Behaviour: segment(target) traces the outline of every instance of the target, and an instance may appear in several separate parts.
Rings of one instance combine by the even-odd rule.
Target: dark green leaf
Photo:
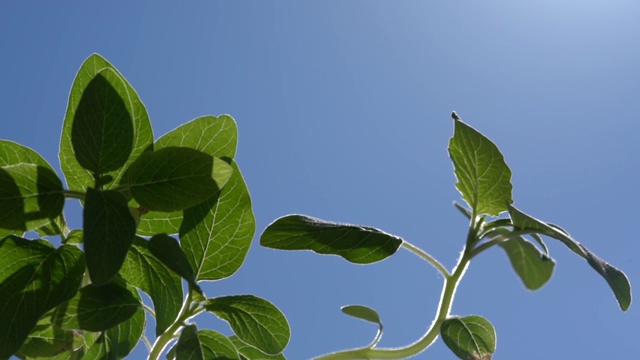
[[[376,311],[368,307],[360,305],[346,305],[341,308],[342,312],[347,315],[363,320],[377,324],[382,329],[382,323],[378,314]]]
[[[282,354],[270,355],[266,354],[258,349],[247,344],[241,341],[238,337],[234,335],[229,337],[229,339],[235,347],[240,355],[240,360],[287,360]]]
[[[61,328],[56,324],[52,322],[51,315],[52,311],[41,318],[37,323],[16,355],[20,357],[51,357],[63,351],[67,351],[73,349],[74,337],[74,332],[69,330],[65,330]]]
[[[11,165],[0,168],[0,227],[7,229],[24,231],[36,229],[47,224],[61,214],[64,204],[64,198],[62,184],[60,180],[54,172],[48,168],[43,166],[23,163],[24,164]]]
[[[454,166],[454,170],[457,180],[456,187],[461,193],[462,197],[473,210],[476,215],[485,214],[496,216],[500,213],[507,210],[507,205],[513,202],[512,197],[511,172],[497,146],[482,134],[456,118],[454,134],[449,143],[449,153]]]
[[[194,272],[177,240],[165,234],[157,234],[151,238],[148,244],[148,250],[166,266],[177,274],[186,279],[194,290],[202,293],[201,288],[197,285]]]
[[[251,244],[255,231],[255,220],[252,210],[251,199],[246,185],[236,164],[232,162],[233,172],[230,179],[220,193],[203,203],[184,211],[184,219],[180,231],[180,240],[186,255],[196,272],[196,280],[216,280],[228,277],[235,273],[242,265]]]
[[[549,258],[530,242],[521,237],[515,237],[499,244],[506,252],[513,268],[520,278],[527,289],[532,290],[540,289],[552,276],[555,265],[555,261]]]
[[[117,353],[114,348],[110,340],[105,333],[101,333],[97,340],[90,346],[82,358],[90,359],[95,360],[117,360],[118,358]]]
[[[584,258],[598,273],[604,277],[614,294],[621,309],[625,312],[629,307],[632,300],[631,287],[627,276],[620,270],[609,264],[590,251],[583,245],[575,240],[565,231],[557,227],[534,218],[524,213],[512,206],[509,206],[509,212],[515,229],[522,230],[526,230],[551,237],[560,241],[575,253]]]
[[[117,358],[122,359],[132,351],[136,346],[143,333],[145,326],[145,315],[143,307],[139,307],[132,317],[125,321],[120,323],[116,326],[109,329],[105,332],[105,336],[109,340],[113,352],[115,352]],[[139,296],[135,291],[130,292],[132,293],[140,303],[141,301]]]
[[[479,316],[473,315],[465,317],[452,317],[447,319],[442,323],[440,332],[443,340],[452,352],[461,359],[466,360],[490,360],[496,349],[496,334],[494,329],[490,322]]]
[[[198,331],[196,325],[191,325],[184,328],[176,346],[176,360],[239,360],[238,355],[236,350],[230,340],[223,335],[210,330],[206,330]]]
[[[187,208],[198,204],[211,197],[222,188],[229,178],[233,169],[223,161],[202,152],[188,148],[169,147],[153,152],[145,152],[129,167],[128,181],[132,196],[143,207],[150,210],[170,212]]]
[[[124,104],[130,101],[128,97],[121,97],[116,88],[124,88],[124,82],[114,70],[106,68],[95,75],[84,90],[76,111],[72,126],[71,137],[75,157],[80,165],[94,174],[102,174],[117,170],[125,164],[129,157],[133,148],[134,132],[132,118],[127,109],[133,106]]]
[[[102,286],[89,285],[80,289],[76,295],[64,305],[57,309],[54,318],[59,321],[62,327],[68,329],[79,329],[91,331],[101,331],[109,329],[131,318],[141,307],[141,303],[131,291],[121,286],[114,283],[108,283]]]
[[[287,215],[276,220],[268,226],[262,234],[260,242],[262,246],[284,250],[311,250],[320,254],[333,254],[338,255],[353,263],[366,264],[380,261],[394,254],[402,243],[403,239],[374,228],[326,221],[303,215]]]
[[[209,299],[205,302],[205,309],[213,313],[222,319],[227,321],[237,336],[244,342],[255,347],[268,354],[277,354],[282,352],[289,341],[290,331],[288,323],[285,317],[276,306],[265,300],[251,295],[239,295],[237,296],[228,296]]]
[[[208,116],[201,117],[184,124],[164,135],[153,145],[156,150],[168,147],[185,147],[194,149],[219,158],[234,158],[237,141],[237,129],[234,119],[227,115],[221,115],[220,117]],[[182,218],[182,212],[178,211],[166,213],[151,211],[142,218],[138,228],[138,235],[151,236],[158,233],[174,234],[178,233]]]
[[[60,215],[55,218],[48,223],[34,230],[38,233],[41,237],[47,236],[52,236],[64,234],[68,230],[65,218],[64,213],[60,213]]]
[[[93,174],[79,164],[73,149],[72,136],[76,115],[83,95],[88,86],[98,74],[105,75],[108,68],[119,77],[120,81],[109,82],[121,99],[126,99],[124,103],[127,112],[132,118],[134,131],[133,142],[127,162],[124,166],[115,171],[108,173],[114,180],[106,184],[105,188],[110,189],[118,186],[126,168],[146,149],[153,144],[153,135],[147,112],[135,91],[112,65],[99,55],[93,54],[83,63],[76,76],[70,92],[68,105],[63,126],[59,154],[62,170],[67,180],[69,188],[73,190],[84,191],[95,182]],[[121,151],[116,148],[116,152]]]
[[[153,303],[155,311],[156,329],[156,336],[162,334],[173,322],[177,317],[181,306],[183,294],[181,280],[179,276],[169,269],[153,255],[151,253],[148,248],[148,241],[138,237],[136,237],[130,249],[120,270],[120,274],[127,283],[140,289],[149,295]]]
[[[114,190],[100,191],[88,187],[85,202],[83,230],[84,234],[84,245],[89,273],[93,284],[100,285],[107,283],[117,274],[133,241],[136,225],[128,207],[126,198],[120,193]]]
[[[0,294],[4,294],[0,299],[0,306],[2,310],[0,318],[0,357],[8,357],[19,349],[40,318],[51,309],[73,297],[81,283],[85,268],[84,259],[82,251],[73,246],[65,246],[55,249],[48,243],[44,241],[33,241],[11,236],[0,241]]]

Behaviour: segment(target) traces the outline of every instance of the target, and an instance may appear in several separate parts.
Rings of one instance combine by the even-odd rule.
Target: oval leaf
[[[75,113],[71,134],[71,139],[75,156],[80,165],[94,174],[102,174],[119,169],[126,163],[132,151],[134,138],[134,130],[131,116],[127,109],[132,107],[125,104],[131,100],[121,97],[116,88],[124,88],[124,82],[114,70],[107,68],[96,74],[85,88]]]
[[[622,311],[626,311],[629,307],[632,301],[631,285],[625,273],[600,258],[589,250],[583,245],[575,240],[565,231],[556,226],[539,220],[522,212],[513,206],[509,206],[509,211],[511,219],[515,229],[522,230],[527,230],[559,240],[575,253],[586,259],[593,269],[601,275],[605,279],[612,290]]]
[[[61,214],[64,204],[62,182],[52,170],[44,166],[22,163],[24,164],[11,165],[0,168],[0,228],[24,231],[36,229],[47,224]]]
[[[449,143],[449,154],[454,166],[454,172],[457,179],[456,187],[460,192],[462,197],[473,210],[476,215],[485,214],[496,216],[507,209],[507,205],[513,202],[512,197],[511,172],[497,146],[482,134],[463,122],[453,113],[455,125],[454,134]]]
[[[341,308],[342,312],[347,315],[370,322],[377,324],[382,330],[382,323],[378,313],[374,310],[368,307],[360,305],[346,305]]]
[[[108,174],[113,180],[104,187],[108,189],[117,187],[120,183],[125,169],[146,149],[153,144],[153,135],[147,112],[144,106],[135,91],[120,73],[106,60],[96,53],[86,59],[79,70],[74,81],[71,89],[62,132],[59,155],[62,170],[66,178],[69,188],[73,190],[84,191],[96,181],[91,172],[80,165],[74,152],[74,146],[72,142],[72,133],[77,110],[86,89],[93,79],[100,73],[104,77],[106,68],[110,70],[119,77],[120,81],[109,82],[121,99],[127,99],[124,103],[125,107],[133,122],[133,141],[128,159],[125,165]],[[121,150],[115,149],[116,153]]]
[[[149,210],[169,212],[184,209],[198,204],[212,197],[222,188],[229,178],[233,169],[223,161],[202,152],[188,148],[174,147],[169,147],[153,152],[145,152],[130,166],[128,173],[128,184],[134,199],[143,207]]]
[[[223,335],[211,330],[206,330],[198,331],[196,325],[191,325],[184,328],[181,334],[175,349],[176,359],[181,360],[238,360],[238,355],[236,350],[230,340]]]
[[[466,360],[490,360],[496,349],[496,333],[491,323],[482,317],[474,315],[465,317],[452,317],[447,319],[442,323],[440,331],[443,340],[452,352],[461,359]]]
[[[258,349],[247,344],[241,341],[236,335],[228,337],[240,355],[240,360],[287,360],[282,354],[270,355],[266,354]]]
[[[255,347],[268,354],[277,354],[282,352],[288,343],[290,335],[289,325],[285,317],[276,306],[265,300],[251,295],[239,295],[237,296],[228,296],[209,299],[205,303],[205,309],[213,313],[222,319],[227,321],[237,336],[244,342]]]
[[[88,271],[93,284],[98,285],[104,284],[111,280],[119,271],[135,236],[135,222],[129,210],[126,198],[120,193],[114,190],[100,191],[88,187],[85,202],[83,229],[83,238]]]
[[[331,254],[338,255],[353,263],[366,264],[380,261],[394,254],[402,243],[403,239],[374,228],[355,225],[331,222],[303,215],[287,215],[276,220],[267,227],[263,233],[260,240],[261,245],[270,248],[285,250],[311,250],[320,254]]]
[[[141,307],[141,303],[137,297],[129,290],[114,283],[109,283],[102,286],[96,286],[91,284],[80,289],[76,295],[63,306],[59,307],[56,311],[54,317],[56,321],[60,321],[60,325],[64,328],[69,329],[78,329],[92,331],[101,331],[109,329],[131,318]]]
[[[187,280],[192,289],[196,290],[197,292],[202,293],[202,291],[196,282],[194,272],[181,247],[177,240],[165,234],[157,234],[151,238],[148,244],[148,248],[152,254],[166,266],[180,276]]]
[[[228,182],[218,195],[196,206],[184,211],[184,220],[180,228],[180,240],[185,253],[196,272],[196,280],[217,280],[231,276],[240,268],[250,247],[255,231],[255,218],[253,213],[250,195],[239,169],[236,164],[232,161],[233,172]]]

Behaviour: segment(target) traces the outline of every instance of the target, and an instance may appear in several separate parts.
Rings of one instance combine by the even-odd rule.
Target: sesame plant
[[[402,248],[418,256],[434,267],[444,278],[440,301],[434,320],[424,335],[409,345],[398,348],[381,348],[377,346],[383,334],[383,324],[375,310],[361,305],[343,306],[342,311],[346,314],[378,325],[378,331],[370,345],[320,356],[315,360],[361,359],[400,359],[414,356],[424,351],[440,336],[449,349],[461,360],[490,360],[496,349],[496,331],[488,320],[478,315],[452,316],[450,312],[457,288],[470,263],[475,257],[496,246],[505,251],[515,272],[528,290],[538,290],[551,278],[555,264],[542,237],[557,240],[586,261],[608,283],[622,311],[626,311],[631,303],[631,290],[629,281],[624,273],[601,259],[559,226],[534,218],[514,206],[512,196],[511,172],[497,146],[482,134],[463,122],[454,111],[454,133],[448,148],[457,181],[456,185],[466,205],[454,203],[455,207],[469,220],[469,227],[460,257],[454,268],[450,271],[426,251],[398,237],[374,228],[326,221],[303,215],[287,215],[276,220],[267,227],[261,236],[261,245],[279,250],[310,250],[320,254],[337,255],[352,263],[369,264],[384,260]]]
[[[289,341],[290,331],[286,318],[272,303],[253,295],[207,297],[199,284],[230,277],[241,267],[255,232],[255,222],[248,190],[234,158],[237,141],[236,123],[230,116],[206,116],[190,121],[155,140],[146,109],[133,88],[115,67],[95,53],[83,63],[72,85],[61,135],[59,159],[66,186],[49,163],[34,150],[11,141],[0,140],[0,305],[0,359],[122,359],[141,341],[147,346],[149,360],[165,356],[170,359],[284,359],[281,353]],[[212,330],[198,329],[193,317],[206,312],[227,321],[235,335],[227,336]],[[63,210],[67,199],[82,203],[82,229],[69,229]],[[154,324],[156,328],[146,332],[147,324]],[[142,292],[151,300],[142,302]]]

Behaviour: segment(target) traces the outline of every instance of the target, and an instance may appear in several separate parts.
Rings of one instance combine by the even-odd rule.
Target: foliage
[[[631,303],[631,290],[629,281],[624,273],[601,259],[571,237],[568,232],[557,226],[534,218],[513,206],[511,172],[497,146],[482,134],[463,122],[454,111],[454,134],[449,143],[449,151],[457,181],[456,185],[468,207],[453,203],[469,221],[468,233],[459,262],[451,272],[425,251],[398,237],[374,228],[326,221],[302,215],[288,215],[276,220],[266,228],[261,237],[261,245],[282,250],[311,250],[320,254],[338,255],[353,263],[368,264],[386,259],[402,247],[414,253],[435,267],[444,277],[441,301],[433,324],[420,339],[405,347],[389,349],[376,347],[384,329],[376,311],[361,305],[350,305],[342,308],[345,314],[378,324],[379,331],[372,343],[365,347],[342,351],[319,357],[316,360],[343,359],[398,359],[413,356],[425,350],[441,335],[444,342],[459,359],[490,359],[496,349],[496,334],[492,324],[481,316],[475,315],[461,317],[449,315],[456,289],[471,260],[484,251],[496,245],[504,249],[516,273],[528,289],[537,290],[551,278],[555,264],[541,236],[558,240],[587,262],[609,285],[622,311],[626,311]]]
[[[280,359],[291,333],[286,318],[274,305],[253,295],[245,295],[208,298],[199,285],[203,281],[218,280],[232,276],[243,263],[256,229],[249,193],[234,158],[237,142],[236,122],[228,115],[199,117],[171,131],[155,141],[146,109],[133,88],[108,61],[95,53],[84,61],[72,85],[61,137],[59,156],[67,187],[46,160],[35,151],[11,141],[0,140],[0,290],[4,296],[0,300],[0,360],[14,355],[22,359],[122,359],[142,340],[148,347],[150,359],[158,359],[165,351],[170,359]],[[228,337],[212,330],[200,330],[192,323],[195,316],[206,311],[228,322],[235,335]],[[79,199],[83,205],[83,229],[68,229],[63,210],[65,199]],[[145,335],[147,315],[155,318],[155,338],[152,343]],[[150,296],[152,308],[141,301],[141,291]]]

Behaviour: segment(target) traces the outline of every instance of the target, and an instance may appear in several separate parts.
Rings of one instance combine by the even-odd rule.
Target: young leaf
[[[485,214],[495,216],[502,212],[507,210],[507,205],[513,202],[512,197],[511,172],[497,146],[478,131],[454,117],[455,129],[449,144],[449,154],[454,166],[454,170],[457,180],[456,187],[460,192],[463,198],[469,205],[476,215]]]
[[[130,249],[120,270],[120,274],[127,283],[140,289],[148,294],[152,300],[155,311],[156,331],[156,336],[161,335],[173,322],[177,317],[180,310],[183,295],[181,279],[177,274],[170,270],[151,253],[148,248],[148,241],[138,237],[136,237]]]
[[[128,173],[128,184],[133,198],[143,207],[150,210],[169,212],[184,209],[198,204],[211,197],[222,188],[229,178],[233,169],[223,161],[202,152],[188,148],[174,147],[169,147],[152,152],[144,152],[130,167]]]
[[[159,138],[153,146],[156,150],[168,147],[186,147],[201,151],[215,157],[232,159],[235,155],[237,140],[237,129],[235,121],[229,115],[222,115],[218,117],[209,116],[200,117],[178,127]],[[178,233],[182,218],[182,211],[176,211],[169,214],[151,211],[142,218],[138,228],[138,234],[145,236],[151,236],[158,233],[174,234]]]
[[[78,329],[92,331],[101,331],[109,329],[131,318],[141,307],[141,302],[131,291],[121,286],[114,283],[108,283],[101,286],[96,286],[91,284],[80,289],[76,295],[64,305],[57,309],[54,315],[54,319],[59,322],[63,328],[70,329]]]
[[[98,286],[107,283],[117,274],[135,237],[135,222],[129,211],[126,198],[120,193],[114,190],[100,191],[88,187],[85,202],[83,231],[84,237],[84,246],[89,274],[93,284]]]
[[[311,250],[320,254],[331,254],[338,255],[351,262],[359,264],[367,264],[380,261],[394,254],[402,243],[403,239],[374,228],[355,225],[331,222],[303,215],[287,215],[276,220],[265,228],[260,240],[261,245],[266,247],[283,250]]]
[[[223,335],[211,330],[206,330],[198,331],[196,325],[189,325],[183,329],[175,349],[176,359],[183,360],[239,360],[238,355],[236,350],[230,340]]]
[[[543,286],[552,276],[555,265],[555,261],[547,256],[549,255],[542,252],[532,243],[521,237],[516,237],[500,243],[499,244],[505,251],[515,272],[520,278],[527,289],[532,290],[536,290]],[[511,231],[503,228],[498,228],[491,231],[487,236],[490,237],[507,234]]]
[[[236,296],[227,296],[209,299],[205,303],[205,310],[212,312],[220,318],[228,322],[235,333],[243,342],[255,347],[268,354],[277,354],[282,352],[288,343],[290,335],[289,325],[285,317],[276,306],[265,300],[251,295],[238,295]]]
[[[452,317],[447,319],[442,323],[440,332],[443,340],[449,348],[459,359],[468,360],[490,360],[496,349],[496,334],[494,329],[490,322],[479,316],[473,315],[464,317]]]
[[[266,354],[258,349],[247,344],[242,341],[235,335],[228,338],[232,343],[240,355],[240,360],[287,360],[282,354],[270,355]]]
[[[32,241],[12,236],[0,240],[0,294],[4,294],[0,299],[0,308],[3,314],[0,318],[0,358],[9,356],[19,349],[40,318],[51,309],[73,297],[81,283],[85,268],[83,253],[77,247],[64,245],[59,248],[55,249],[45,241]]]
[[[120,73],[108,62],[98,54],[93,54],[84,61],[76,76],[71,89],[62,132],[59,155],[62,170],[65,175],[69,188],[73,190],[85,191],[87,187],[94,183],[94,178],[92,173],[81,166],[76,157],[72,140],[72,133],[77,110],[86,89],[93,79],[100,73],[104,74],[105,69],[109,69],[119,76],[121,81],[109,82],[121,99],[129,99],[124,102],[127,113],[132,117],[134,133],[130,154],[124,166],[108,174],[114,179],[103,188],[112,189],[119,185],[125,169],[146,149],[153,144],[153,135],[147,112],[135,91]]]
[[[341,308],[341,309],[344,314],[363,320],[374,323],[378,325],[378,331],[373,341],[368,347],[372,347],[376,345],[380,340],[382,336],[383,332],[383,325],[378,313],[374,310],[368,307],[360,305],[348,305]]]
[[[61,214],[64,204],[64,198],[62,184],[55,172],[44,166],[22,163],[24,164],[11,165],[0,168],[0,228],[24,231],[36,229],[48,223]]]
[[[590,251],[583,245],[575,240],[565,231],[557,227],[534,218],[524,213],[512,206],[509,206],[509,213],[515,228],[519,230],[527,230],[559,240],[575,253],[586,259],[593,269],[601,275],[605,279],[612,290],[622,311],[626,311],[629,307],[632,300],[631,287],[628,279],[625,273],[606,262]]]
[[[151,253],[166,266],[180,276],[187,280],[192,289],[196,290],[197,292],[202,293],[202,291],[196,282],[194,272],[177,240],[165,234],[157,234],[151,238],[148,244],[148,248]]]
[[[197,280],[216,280],[228,277],[235,273],[242,265],[251,244],[255,231],[255,220],[252,210],[251,198],[238,166],[232,161],[233,173],[225,186],[218,195],[202,203],[184,211],[184,220],[180,229],[180,240],[185,253],[195,271]]]
[[[115,88],[124,88],[124,82],[114,70],[106,68],[95,75],[85,88],[76,110],[72,125],[71,138],[74,153],[77,161],[84,168],[94,174],[103,174],[117,170],[125,164],[133,150],[134,132],[132,118],[127,109],[132,107],[128,97],[122,97]]]

